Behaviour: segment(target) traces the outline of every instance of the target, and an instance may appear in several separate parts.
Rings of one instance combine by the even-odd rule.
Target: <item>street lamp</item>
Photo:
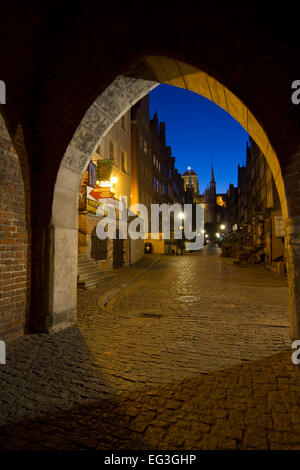
[[[185,216],[183,212],[181,212],[178,214],[178,218],[181,219],[181,220],[183,224],[183,218],[184,220]],[[183,239],[182,232],[181,233],[181,256],[183,253]],[[180,227],[179,227],[181,231],[183,231],[184,227],[182,224]],[[178,252],[177,253],[178,255]]]
[[[226,227],[223,223],[221,226],[220,224],[220,229],[223,230],[225,230]]]

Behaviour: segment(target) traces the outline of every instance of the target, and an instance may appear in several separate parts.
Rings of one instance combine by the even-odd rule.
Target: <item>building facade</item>
[[[165,253],[167,243],[163,241],[160,223],[160,231],[158,235],[158,242],[151,237],[152,232],[150,223],[151,217],[151,204],[159,204],[166,203],[169,205],[176,203],[183,204],[184,190],[183,183],[181,175],[175,167],[175,159],[172,155],[171,147],[166,145],[166,128],[165,123],[159,122],[156,112],[151,120],[149,114],[149,96],[147,96],[134,105],[131,110],[132,159],[132,169],[131,190],[133,203],[142,203],[147,207],[149,216],[148,221],[148,237],[144,242],[150,242],[155,252]]]
[[[116,233],[114,239],[100,240],[96,232],[96,226],[103,217],[96,214],[99,207],[98,194],[94,192],[96,187],[102,198],[111,198],[118,202],[122,197],[126,202],[128,208],[131,204],[131,115],[129,110],[112,128],[101,141],[94,154],[82,178],[79,205],[79,241],[78,246],[79,256],[96,261],[100,269],[120,268],[135,262],[143,256],[143,250],[136,254],[137,246],[127,238],[121,239],[118,221],[116,227]]]
[[[284,233],[281,208],[279,197],[271,171],[262,152],[254,141],[250,137],[250,146],[247,142],[247,153],[246,166],[238,166],[238,215],[237,220],[239,231],[240,239],[246,244],[254,246],[261,255],[261,259],[267,264],[274,262],[284,261]]]
[[[221,241],[222,237],[230,231],[231,231],[232,227],[236,222],[237,194],[237,189],[230,183],[227,193],[217,193],[216,188],[216,183],[213,166],[211,169],[211,177],[210,182],[203,194],[196,194],[194,189],[193,202],[203,205],[204,211],[204,220],[205,242],[210,241],[216,242]],[[198,183],[198,178],[195,172],[194,179],[197,177],[197,181]],[[192,183],[192,187],[194,188],[196,184]]]

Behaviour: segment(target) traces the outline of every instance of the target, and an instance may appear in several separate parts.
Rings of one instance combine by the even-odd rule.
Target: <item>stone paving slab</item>
[[[288,323],[288,293],[286,279],[260,266],[239,269],[228,259],[220,258],[216,249],[207,249],[199,253],[180,257],[167,256],[108,303],[107,308],[100,308],[98,302],[101,290],[79,291],[79,325],[51,335],[28,335],[7,344],[7,364],[0,367],[0,449],[277,449],[300,449],[300,376],[298,367],[292,364]]]

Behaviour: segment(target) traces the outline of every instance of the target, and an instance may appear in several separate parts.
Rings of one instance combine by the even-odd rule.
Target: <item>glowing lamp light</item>
[[[186,168],[189,170],[191,170],[191,167],[189,166]]]
[[[223,223],[220,227],[221,230],[224,230],[225,229],[225,225]]]
[[[118,179],[116,176],[112,176],[110,180],[110,181],[112,184],[116,184],[118,180]]]
[[[100,187],[112,187],[112,183],[108,181],[101,181],[100,183]]]
[[[183,212],[182,212],[178,214],[178,218],[180,219],[184,219],[185,216]]]
[[[220,233],[217,232],[216,235],[217,238],[220,238]]]

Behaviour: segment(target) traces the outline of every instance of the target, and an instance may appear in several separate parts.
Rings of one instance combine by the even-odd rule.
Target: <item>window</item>
[[[125,120],[125,116],[124,114],[121,118],[121,127],[124,131],[126,130],[125,126],[126,124]]]
[[[125,152],[126,151],[121,150],[121,170],[126,173],[127,173],[127,156]]]
[[[88,168],[88,182],[89,186],[93,186],[93,188],[96,184],[96,164],[95,164],[92,162],[90,162]]]
[[[115,146],[114,142],[110,140],[109,143],[109,158],[113,160],[115,160]]]
[[[103,156],[104,153],[103,148],[103,141],[102,141],[97,148],[96,152],[98,155]]]

